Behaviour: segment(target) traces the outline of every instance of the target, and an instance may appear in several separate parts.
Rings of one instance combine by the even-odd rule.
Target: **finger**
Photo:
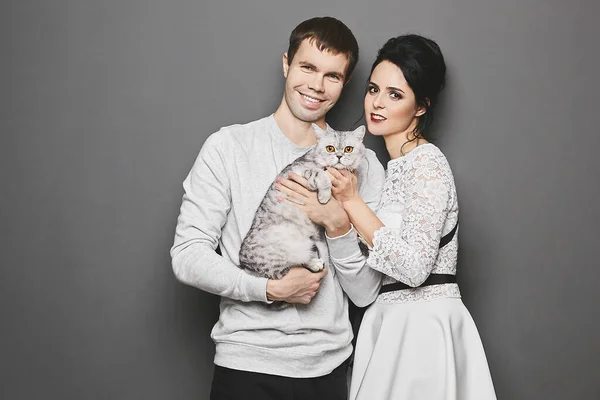
[[[297,200],[301,203],[304,204],[308,197],[303,195],[286,187],[279,183],[275,183],[275,189],[281,193],[286,195],[288,198],[292,198]]]
[[[339,194],[344,192],[344,189],[342,188],[338,188],[334,186],[333,188],[332,186],[332,193],[334,196],[334,198]]]
[[[334,186],[339,183],[338,179],[328,170],[327,171],[328,175],[333,186]]]
[[[287,198],[278,197],[278,201],[279,200],[283,202],[286,202],[295,206],[300,209],[300,210],[305,211],[305,208],[306,204],[300,200]]]
[[[350,181],[351,182],[356,182],[357,180],[357,176],[356,171],[350,172],[352,171],[346,170],[341,171],[341,172],[343,176],[343,179],[346,179]]]
[[[308,180],[301,176],[293,172],[289,172],[291,173],[288,173],[288,179],[289,179],[301,185],[305,188],[308,189]]]
[[[278,177],[277,180],[278,183],[299,194],[304,195],[302,196],[307,197],[309,196],[311,192],[303,186],[300,184],[294,181],[280,177]]]
[[[327,171],[329,174],[337,179],[341,179],[343,176],[339,170],[335,168],[328,168]]]
[[[343,187],[348,184],[347,183],[347,179],[341,172],[341,171],[334,168],[331,168],[327,170],[329,174],[331,182],[334,187]],[[342,172],[344,171],[346,170],[342,170]]]
[[[341,175],[346,178],[350,179],[351,178],[353,174],[348,170],[344,170],[340,171]]]
[[[316,276],[319,280],[320,281],[327,275],[328,271],[326,267],[324,267],[323,270],[319,271]]]

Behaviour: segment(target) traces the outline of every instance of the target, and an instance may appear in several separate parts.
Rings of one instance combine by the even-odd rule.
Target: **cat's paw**
[[[319,203],[324,204],[325,204],[330,200],[331,196],[331,190],[320,190],[317,196]]]
[[[317,258],[314,258],[316,259],[312,259],[304,266],[308,269],[313,272],[318,272],[324,269],[324,263],[321,259]]]
[[[312,191],[316,191],[318,187],[317,186],[317,174],[312,171],[313,170],[308,170],[304,172],[304,177],[307,181],[308,188]]]

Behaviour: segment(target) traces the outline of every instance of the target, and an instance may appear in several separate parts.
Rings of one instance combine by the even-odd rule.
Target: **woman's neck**
[[[388,153],[391,159],[402,157],[420,145],[428,143],[425,139],[413,133],[412,129],[395,134],[384,136],[384,139]]]

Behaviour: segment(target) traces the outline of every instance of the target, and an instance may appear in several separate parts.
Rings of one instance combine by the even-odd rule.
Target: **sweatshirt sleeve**
[[[174,243],[170,251],[174,273],[178,280],[185,284],[193,286],[210,293],[242,301],[258,301],[267,302],[266,293],[267,279],[250,275],[216,252],[222,229],[226,222],[231,206],[230,181],[227,172],[226,158],[222,149],[225,135],[220,131],[210,136],[204,144],[191,170],[183,183],[184,193],[176,228]]]
[[[336,271],[340,284],[353,303],[360,307],[365,306],[373,302],[377,296],[381,286],[382,274],[375,270],[365,265],[366,258],[359,249],[357,232],[352,227],[349,232],[342,236],[334,238],[327,237],[331,261]],[[386,172],[373,151],[368,150],[367,157],[367,170],[359,176],[359,193],[365,202],[374,212],[378,210]]]

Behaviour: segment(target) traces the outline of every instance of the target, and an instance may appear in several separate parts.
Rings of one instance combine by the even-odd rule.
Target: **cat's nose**
[[[344,156],[342,155],[337,155],[338,160],[342,160],[340,159]]]

